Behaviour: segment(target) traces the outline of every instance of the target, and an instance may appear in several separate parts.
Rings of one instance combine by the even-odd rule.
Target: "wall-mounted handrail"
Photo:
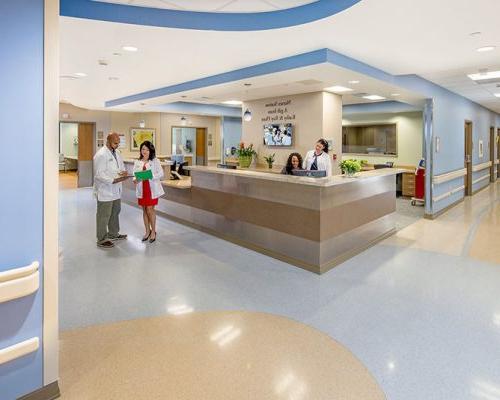
[[[0,349],[0,365],[4,364],[26,355],[34,352],[38,350],[39,346],[39,337],[35,337],[2,349]]]
[[[27,266],[0,272],[0,303],[12,300],[29,295],[37,291],[39,287],[39,263],[36,261]]]
[[[477,172],[491,167],[492,163],[493,162],[489,161],[487,162],[475,165],[472,166],[472,170],[473,172]]]
[[[438,202],[453,195],[454,194],[465,190],[465,186],[463,185],[461,186],[456,188],[452,190],[435,197],[433,197],[433,201],[436,202]]]
[[[489,175],[485,175],[477,179],[472,181],[472,183],[473,185],[478,183],[482,181],[482,180],[489,179],[490,179],[490,175],[488,174]]]
[[[457,170],[434,176],[432,180],[433,184],[439,184],[459,178],[466,175],[468,173],[467,172],[466,168],[462,168]]]

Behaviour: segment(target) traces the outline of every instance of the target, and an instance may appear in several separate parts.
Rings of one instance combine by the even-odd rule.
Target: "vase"
[[[354,171],[346,171],[346,173],[347,177],[352,178],[354,177],[356,172]]]
[[[272,163],[268,163],[268,168],[271,169],[272,169],[273,165]]]
[[[252,156],[239,156],[238,161],[239,159],[239,166],[242,168],[248,168],[250,165],[252,161]]]

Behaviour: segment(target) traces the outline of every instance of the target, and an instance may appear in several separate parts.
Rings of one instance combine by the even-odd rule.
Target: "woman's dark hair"
[[[324,152],[328,154],[329,148],[328,142],[324,139],[322,138],[317,141],[317,143],[318,143],[322,144],[324,148],[323,149]]]
[[[143,159],[142,158],[142,152],[141,154],[142,149],[144,146],[148,148],[149,150],[149,157],[148,161],[154,160],[156,156],[155,153],[155,148],[153,144],[149,141],[145,141],[140,145],[139,156],[139,160]]]
[[[298,169],[302,169],[302,161],[303,163],[302,157],[299,153],[295,152],[289,155],[286,166],[286,170],[287,174],[292,174],[293,167],[292,163],[292,159],[295,155],[296,156],[299,162],[299,166]]]

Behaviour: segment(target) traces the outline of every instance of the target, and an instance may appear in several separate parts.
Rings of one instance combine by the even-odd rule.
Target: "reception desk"
[[[191,180],[176,185],[171,182],[164,182],[165,195],[160,199],[157,209],[164,216],[316,273],[323,273],[395,232],[396,191],[395,186],[397,173],[402,171],[394,169],[384,169],[360,173],[355,179],[338,176],[323,178],[298,177],[246,170],[231,170],[212,167],[193,166],[188,168],[191,172]],[[137,205],[132,183],[125,182],[123,199]]]

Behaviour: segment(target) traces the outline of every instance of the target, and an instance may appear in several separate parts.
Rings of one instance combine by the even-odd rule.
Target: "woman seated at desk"
[[[292,171],[295,170],[299,170],[303,168],[301,166],[303,161],[301,155],[298,153],[291,153],[288,158],[286,166],[282,169],[281,174],[285,174],[292,175]]]
[[[303,162],[303,168],[307,170],[325,170],[327,176],[332,176],[332,166],[330,157],[328,154],[329,149],[328,146],[328,142],[324,139],[319,139],[315,145],[315,149],[308,152]]]

